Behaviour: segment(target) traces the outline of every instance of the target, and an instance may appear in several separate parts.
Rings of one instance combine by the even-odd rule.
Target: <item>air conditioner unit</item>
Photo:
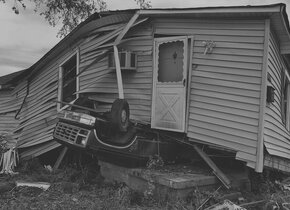
[[[119,55],[120,65],[122,70],[136,70],[137,68],[137,58],[136,54],[128,51],[122,51],[118,53],[120,54]],[[115,62],[114,53],[112,52],[113,53],[109,53],[108,58],[108,67],[111,69],[115,69]]]

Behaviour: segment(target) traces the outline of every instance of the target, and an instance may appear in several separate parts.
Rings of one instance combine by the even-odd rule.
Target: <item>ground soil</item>
[[[237,191],[222,189],[213,194],[214,190],[205,192],[199,192],[197,188],[189,195],[187,201],[174,200],[176,201],[156,201],[153,196],[133,191],[127,187],[121,184],[106,183],[104,179],[100,174],[96,162],[85,165],[66,164],[59,169],[52,172],[47,169],[37,159],[24,164],[16,170],[19,173],[15,175],[0,175],[0,209],[44,209],[48,210],[53,209],[108,209],[112,210],[116,209],[138,209],[142,210],[149,209],[197,209],[206,198],[212,197],[205,207],[209,206],[227,199],[231,200],[237,204],[239,200],[244,203],[260,200],[266,200],[261,206],[253,206],[246,209],[267,209],[265,206],[271,200],[281,205],[290,201],[290,194],[288,190],[283,188],[284,185],[276,180],[268,174],[264,176],[252,176],[252,180],[257,184],[256,189],[253,185],[253,191],[251,192],[241,190]],[[15,181],[42,182],[51,183],[49,189],[45,191],[39,188],[27,187],[16,187]],[[268,209],[274,209],[270,207]]]

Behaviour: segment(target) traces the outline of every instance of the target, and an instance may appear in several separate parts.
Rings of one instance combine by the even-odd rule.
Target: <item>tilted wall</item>
[[[263,50],[265,30],[265,20],[237,20],[233,19],[215,20],[206,19],[202,20],[192,19],[158,19],[155,24],[155,33],[160,34],[183,35],[193,35],[194,39],[191,74],[191,78],[188,131],[187,134],[191,141],[196,141],[228,149],[233,151],[237,151],[236,158],[247,162],[248,166],[255,167],[259,120],[261,85],[261,76],[264,50]],[[203,43],[209,40],[215,42],[215,46],[212,53],[205,53],[205,47]]]

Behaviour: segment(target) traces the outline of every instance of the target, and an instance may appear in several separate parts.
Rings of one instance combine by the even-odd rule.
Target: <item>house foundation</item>
[[[146,193],[150,193],[156,198],[161,200],[176,199],[185,199],[192,193],[196,190],[200,192],[205,191],[213,191],[223,184],[215,176],[203,171],[197,170],[189,170],[179,171],[159,170],[143,168],[128,168],[115,165],[107,162],[99,161],[100,169],[102,175],[106,181],[110,182],[114,182],[123,183],[133,190],[146,194]],[[231,173],[230,177],[233,184],[234,182],[233,188],[245,187],[249,188],[249,181],[245,173]],[[237,176],[234,174],[238,174]]]

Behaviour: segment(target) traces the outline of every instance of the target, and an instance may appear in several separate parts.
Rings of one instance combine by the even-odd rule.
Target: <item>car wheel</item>
[[[129,124],[129,114],[130,116],[129,110],[129,106],[128,102],[124,99],[116,99],[113,103],[112,107],[111,108],[111,114],[113,126],[117,128],[119,131],[126,132],[128,128]]]

